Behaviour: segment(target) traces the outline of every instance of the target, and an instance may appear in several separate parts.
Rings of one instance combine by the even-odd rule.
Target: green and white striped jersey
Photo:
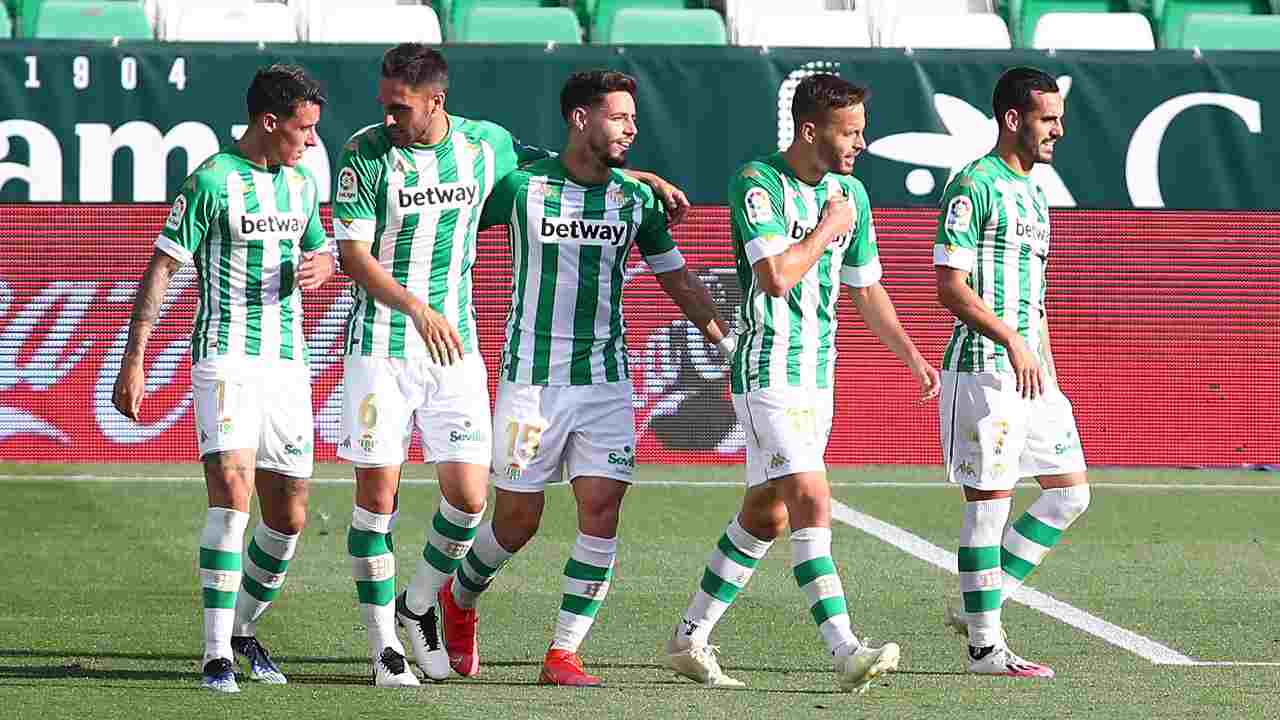
[[[198,279],[199,298],[191,344],[193,363],[212,355],[231,355],[273,357],[307,362],[301,294],[293,281],[302,252],[324,249],[328,243],[319,216],[318,192],[315,178],[304,166],[266,168],[245,158],[233,144],[207,159],[184,183],[154,246],[185,265],[194,261]]]
[[[336,239],[371,242],[371,254],[400,284],[450,321],[459,332],[465,353],[477,350],[471,274],[481,209],[496,183],[524,160],[545,157],[548,153],[521,145],[500,125],[449,115],[449,132],[439,144],[395,148],[381,123],[356,132],[342,151],[334,202],[334,223]],[[355,301],[347,323],[346,354],[401,358],[429,356],[425,343],[406,314],[379,302],[356,283],[351,287]]]
[[[734,176],[729,187],[730,218],[738,279],[743,292],[736,325],[737,343],[731,362],[731,392],[738,394],[774,386],[831,388],[836,356],[837,305],[840,284],[863,288],[877,283],[882,275],[868,196],[862,183],[854,177],[829,173],[814,187],[795,176],[780,152],[747,163]],[[854,219],[849,231],[830,244],[804,277],[783,297],[773,298],[761,288],[753,269],[756,262],[785,252],[790,246],[803,240],[818,224],[822,208],[832,193],[844,193],[854,205]]]
[[[607,184],[583,185],[571,180],[558,157],[525,165],[502,180],[485,207],[482,226],[508,225],[513,267],[512,301],[506,325],[506,339],[500,376],[511,382],[539,385],[587,385],[629,378],[622,300],[626,261],[633,242],[655,274],[677,270],[685,264],[669,233],[666,216],[650,188],[614,169]]]
[[[952,181],[944,192],[934,252],[934,263],[969,272],[967,283],[994,314],[1017,331],[1038,356],[1041,352],[1046,270],[1050,235],[1048,204],[1043,190],[1028,176],[1018,174],[994,153],[969,163]],[[1003,372],[1012,370],[1004,347],[957,319],[943,358],[943,369],[964,372]]]

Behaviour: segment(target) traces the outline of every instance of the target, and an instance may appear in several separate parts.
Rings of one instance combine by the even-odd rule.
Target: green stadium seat
[[[605,27],[601,35],[592,37],[592,41],[597,44],[700,45],[727,45],[727,36],[723,21],[716,11],[708,9],[663,9],[625,8],[614,14],[611,24]]]
[[[0,14],[0,38],[9,38],[13,36],[13,28],[7,7]]]
[[[550,42],[565,44],[582,44],[582,30],[574,11],[565,7],[500,8],[492,7],[472,7],[454,26],[453,41],[465,43],[513,44],[544,44]]]
[[[1183,47],[1181,37],[1186,16],[1193,13],[1232,14],[1248,15],[1259,14],[1266,15],[1270,10],[1270,0],[1151,0],[1150,13],[1156,28],[1161,47],[1170,48]]]
[[[37,28],[43,7],[55,1],[64,5],[135,5],[145,20],[146,14],[141,0],[13,0],[16,8],[14,17],[18,19],[15,25],[15,35],[20,35],[24,37],[40,37],[37,33]],[[118,12],[117,8],[111,8],[112,13]],[[57,37],[70,37],[60,35]]]
[[[702,8],[703,4],[696,0],[592,0],[588,4],[593,5],[590,11],[588,24],[589,34],[593,43],[598,42],[596,38],[602,36],[608,32],[608,28],[612,25],[614,17],[619,11],[625,8],[672,9]],[[579,11],[582,14],[581,0],[577,0],[580,4]]]
[[[117,37],[128,39],[152,39],[154,35],[152,27],[141,4],[116,0],[109,0],[98,2],[84,2],[76,0],[47,0],[40,6],[34,36],[38,38],[76,39],[111,39]]]
[[[1031,47],[1035,28],[1041,16],[1050,12],[1067,13],[1096,12],[1126,12],[1130,9],[1127,0],[1008,0],[1008,14],[1009,26],[1015,47],[1024,48]]]
[[[1184,17],[1179,47],[1186,49],[1197,48],[1204,50],[1280,50],[1280,16],[1271,15],[1214,14],[1194,13]]]
[[[443,27],[446,31],[445,36],[451,39],[455,38],[454,29],[464,18],[472,8],[519,8],[560,7],[562,3],[557,0],[432,0],[431,4],[436,11]]]

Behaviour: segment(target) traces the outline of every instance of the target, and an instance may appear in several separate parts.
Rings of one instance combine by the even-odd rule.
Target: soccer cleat
[[[409,667],[404,656],[393,648],[387,646],[374,662],[374,685],[378,687],[420,687],[420,682]]]
[[[580,658],[572,651],[554,649],[549,649],[545,657],[539,678],[539,684],[582,687],[597,687],[603,684],[600,678],[587,674],[584,669]]]
[[[205,664],[202,673],[202,686],[214,692],[227,693],[239,693],[240,689],[236,681],[233,664],[227,658],[213,658]]]
[[[231,646],[236,656],[243,657],[248,662],[250,679],[268,684],[287,684],[287,679],[273,661],[265,647],[253,636],[240,636],[231,638]]]
[[[396,615],[398,623],[406,630],[418,666],[426,678],[436,682],[442,682],[450,676],[450,663],[440,632],[438,619],[440,615],[438,604],[434,603],[424,614],[418,615],[408,610],[406,602],[406,593],[402,592],[396,599]]]
[[[1054,671],[1049,667],[1023,659],[1015,654],[1005,646],[996,646],[979,650],[980,657],[975,657],[974,648],[970,648],[968,672],[975,674],[1027,678],[1040,678],[1051,679],[1055,677]]]
[[[672,636],[665,645],[666,665],[678,675],[689,679],[708,687],[731,688],[745,687],[744,683],[725,674],[719,665],[717,657],[718,647],[711,645],[694,645],[685,638]]]
[[[900,649],[896,643],[889,642],[876,649],[865,644],[859,644],[848,654],[835,656],[834,666],[838,684],[842,690],[858,694],[865,693],[870,684],[876,677],[898,668],[900,656]]]
[[[947,600],[944,606],[944,616],[943,620],[944,626],[950,629],[958,635],[967,638],[968,632],[967,616],[960,604]],[[1001,631],[1001,637],[1004,642],[1007,642],[1008,636],[1007,632],[1002,626]]]
[[[439,591],[437,598],[437,605],[441,610],[440,618],[444,629],[445,647],[447,651],[450,666],[461,676],[470,677],[477,675],[479,670],[477,631],[478,613],[475,608],[461,608],[455,601],[452,595],[452,584],[454,580],[450,578]]]

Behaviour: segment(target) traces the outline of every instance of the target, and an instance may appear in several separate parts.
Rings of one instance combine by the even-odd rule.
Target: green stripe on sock
[[[1052,527],[1037,519],[1028,512],[1023,514],[1013,525],[1014,529],[1025,538],[1047,548],[1053,548],[1059,540],[1063,531]]]
[[[199,565],[201,569],[225,571],[241,571],[241,555],[237,552],[230,552],[201,547],[199,551]]]
[[[736,547],[727,534],[723,534],[720,539],[717,546],[718,550],[728,559],[744,567],[754,569],[760,560],[744,553]]]
[[[289,561],[276,558],[268,554],[260,548],[255,539],[250,542],[247,553],[251,561],[260,568],[274,574],[281,574],[286,572]]]
[[[610,568],[599,567],[580,562],[575,559],[571,558],[567,562],[564,570],[564,574],[569,577],[578,580],[593,582],[603,582],[609,579],[610,573]]]
[[[259,601],[266,602],[273,601],[278,595],[281,588],[269,588],[263,585],[250,576],[246,574],[243,578],[242,589],[250,595]]]
[[[812,617],[817,624],[820,625],[833,617],[840,615],[847,615],[847,604],[844,596],[838,596],[824,599],[812,605],[810,609]]]
[[[497,569],[489,566],[482,562],[477,556],[474,551],[469,551],[465,558],[467,562],[476,573],[487,578],[491,577],[496,574]]]
[[[232,591],[221,591],[211,588],[202,588],[203,602],[203,608],[210,608],[234,609],[236,604],[236,592]]]
[[[447,575],[453,573],[460,563],[460,559],[451,558],[445,555],[437,548],[434,545],[428,544],[424,546],[422,555],[424,559],[430,566]]]
[[[996,568],[1000,567],[1000,546],[972,547],[960,546],[957,555],[957,564],[959,572],[974,572]]]
[[[598,611],[602,601],[599,601],[575,595],[567,594],[563,596],[562,604],[560,609],[573,614],[590,618],[594,618]]]
[[[356,580],[358,598],[360,603],[385,606],[391,603],[394,598],[394,580],[374,581],[364,581]]]
[[[725,603],[732,603],[740,589],[739,587],[730,583],[708,569],[704,571],[700,587],[703,592]]]
[[[836,575],[836,568],[830,556],[822,556],[804,562],[794,567],[793,571],[797,584],[802,588],[818,577],[825,575]]]
[[[1001,567],[1004,572],[1021,581],[1025,580],[1028,575],[1035,569],[1036,565],[1002,548],[1001,557]]]
[[[463,527],[454,524],[444,517],[442,513],[438,512],[434,516],[432,524],[434,529],[438,534],[457,542],[465,542],[473,540],[478,531],[478,526],[472,527]]]
[[[355,557],[372,557],[387,554],[392,551],[389,535],[349,528],[348,533],[348,553]]]
[[[466,573],[460,572],[455,574],[454,579],[466,589],[474,593],[480,593],[485,591],[487,587],[487,583],[483,584],[475,583],[468,577]]]
[[[999,609],[1001,602],[1001,590],[985,590],[983,591],[972,591],[963,593],[963,598],[965,611],[969,613],[984,612]]]

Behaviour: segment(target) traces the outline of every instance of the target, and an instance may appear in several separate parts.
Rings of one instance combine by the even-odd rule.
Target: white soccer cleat
[[[374,686],[379,687],[420,687],[420,682],[410,668],[404,656],[393,648],[387,646],[373,662],[374,672]]]
[[[898,668],[900,656],[900,649],[896,643],[889,642],[876,649],[865,644],[859,644],[849,654],[836,656],[834,663],[838,684],[842,690],[858,694],[865,693],[871,682],[880,675]]]
[[[946,599],[944,603],[944,610],[943,625],[962,637],[968,638],[968,619],[961,603]],[[1008,637],[1007,631],[1001,627],[1001,639],[1007,643]]]
[[[406,630],[418,667],[426,678],[436,682],[441,682],[449,678],[452,671],[447,650],[441,633],[440,622],[441,613],[437,598],[433,598],[432,606],[422,615],[416,615],[407,608],[406,593],[402,592],[396,599],[396,615],[398,623]]]
[[[699,683],[707,687],[726,688],[736,688],[745,687],[744,683],[725,674],[718,663],[717,657],[718,647],[711,645],[694,645],[686,639],[674,636],[667,641],[665,648],[666,665],[678,675]]]
[[[1055,673],[1050,667],[1026,660],[1016,655],[1005,646],[996,646],[984,656],[978,659],[969,658],[968,672],[983,675],[1029,678],[1040,678],[1051,679],[1055,677]]]
[[[202,672],[202,686],[214,692],[232,694],[240,692],[235,676],[234,667],[230,660],[223,658],[213,658],[204,665]]]

